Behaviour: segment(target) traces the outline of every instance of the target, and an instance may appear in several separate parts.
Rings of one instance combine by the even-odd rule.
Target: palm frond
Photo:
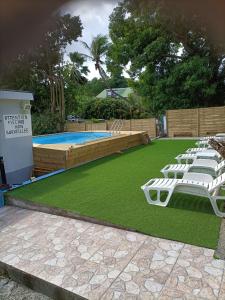
[[[84,41],[80,41],[81,43],[84,47],[85,48],[89,50],[90,52],[91,50],[91,49],[89,45]]]
[[[83,53],[80,55],[82,56],[89,59],[93,60],[93,57],[87,54]]]
[[[99,34],[93,40],[90,47],[92,55],[96,60],[105,55],[108,49],[108,45],[109,45],[107,36]]]

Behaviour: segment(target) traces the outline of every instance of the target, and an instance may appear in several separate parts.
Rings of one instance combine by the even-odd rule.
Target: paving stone
[[[188,245],[118,229],[53,215],[7,206],[0,209],[0,261],[47,282],[53,284],[73,293],[89,299],[160,299],[225,299],[225,292],[224,261],[213,259],[214,250]],[[26,292],[14,282],[3,278],[0,282],[0,300],[4,293],[4,299],[45,299],[43,295],[30,294]]]
[[[218,299],[220,291],[224,270],[224,261],[220,260],[216,260],[213,258],[214,250],[207,250],[207,251],[203,248],[198,247],[189,245],[185,245],[183,250],[181,252],[170,276],[161,294],[163,296],[173,297],[175,298],[178,294],[182,299],[187,296],[191,297],[199,297],[199,299]]]

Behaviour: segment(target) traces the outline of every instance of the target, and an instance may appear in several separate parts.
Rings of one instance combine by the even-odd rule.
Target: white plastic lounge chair
[[[174,158],[181,164],[182,163],[187,163],[185,164],[192,163],[196,159],[212,159],[218,161],[216,162],[220,162],[222,158],[220,154],[217,151],[213,150],[205,150],[207,151],[202,151],[195,153],[187,153],[181,154]]]
[[[210,146],[208,142],[210,140],[201,140],[199,141],[198,141],[195,143],[197,147],[206,148],[208,148]]]
[[[216,136],[217,137],[225,138],[225,133],[217,133]]]
[[[186,150],[186,153],[195,153],[203,151],[207,151],[210,150],[210,151],[214,149],[210,148],[205,148],[201,147],[203,148],[190,148]]]
[[[210,136],[200,137],[200,140],[208,140],[212,138],[218,138],[216,139],[221,138],[221,139],[225,138],[225,133],[217,133],[216,135],[212,136]]]
[[[212,138],[216,138],[216,135],[212,136],[210,136],[200,137],[200,141],[207,141]]]
[[[221,133],[215,136],[204,137],[200,139],[200,140],[196,142],[196,145],[199,147],[210,147],[209,142],[208,144],[210,138],[211,139],[215,139],[219,141],[222,140],[220,141],[224,141],[225,139],[225,135]]]
[[[224,160],[219,163],[218,164],[215,160],[205,159],[195,159],[192,164],[169,164],[164,167],[161,171],[166,179],[167,178],[171,175],[173,174],[173,178],[177,178],[179,174],[180,175],[184,176],[185,173],[190,172],[204,173],[212,176],[215,177],[219,176],[225,169],[225,162]]]
[[[183,179],[160,179],[158,178],[149,180],[146,184],[141,187],[144,192],[147,202],[150,204],[156,205],[164,207],[167,206],[171,198],[172,194],[176,192],[199,196],[208,198],[216,215],[220,217],[225,217],[225,212],[220,211],[218,205],[217,200],[225,200],[225,196],[217,196],[221,187],[225,184],[225,174],[221,175],[212,181],[213,178],[209,175],[198,173],[186,173]],[[152,197],[150,193],[152,191],[156,191],[157,195],[155,201]],[[164,202],[161,197],[161,192],[167,192],[166,200],[165,198]]]

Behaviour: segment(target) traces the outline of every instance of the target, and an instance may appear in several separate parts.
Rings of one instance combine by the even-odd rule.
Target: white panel
[[[10,91],[0,90],[0,100],[33,100],[33,94],[29,92],[15,91]]]
[[[9,115],[3,115],[4,128],[5,134],[5,138],[15,138],[19,137],[30,136],[32,135],[31,122],[31,118],[30,114],[13,114]]]

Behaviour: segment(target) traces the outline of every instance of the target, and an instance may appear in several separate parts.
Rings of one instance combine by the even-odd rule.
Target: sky
[[[79,15],[81,19],[83,27],[82,36],[81,40],[85,41],[89,45],[94,37],[98,34],[108,35],[109,17],[113,10],[117,6],[117,1],[103,0],[84,0],[82,1],[72,2],[62,9],[63,11],[71,14],[72,15]],[[67,53],[75,51],[88,54],[87,50],[83,47],[81,43],[77,42],[67,47]],[[87,77],[91,79],[95,77],[99,78],[100,77],[98,73],[95,69],[93,61],[87,61],[86,64],[89,68],[90,72]]]

